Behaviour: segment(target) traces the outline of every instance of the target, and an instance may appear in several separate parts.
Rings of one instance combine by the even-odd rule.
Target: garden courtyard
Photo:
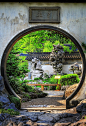
[[[9,54],[7,61],[6,70],[7,77],[11,87],[12,87],[16,94],[21,98],[22,106],[23,108],[28,107],[36,107],[36,105],[40,107],[49,106],[60,106],[65,104],[60,103],[60,100],[64,100],[72,94],[76,89],[80,81],[82,73],[82,64],[81,57],[79,53],[79,51],[73,42],[68,38],[54,31],[46,30],[40,30],[28,34],[23,37],[19,40],[17,42],[13,47]]]
[[[0,29],[1,44],[0,49],[0,62],[1,60],[0,69],[0,104],[0,126],[86,126],[86,80],[85,75],[86,71],[85,66],[86,54],[86,29],[85,31],[86,23],[86,4],[76,0],[73,4],[73,1],[64,3],[60,1],[54,2],[19,2],[13,2],[0,3],[0,10],[1,14],[0,21],[1,22]]]
[[[73,109],[66,110],[67,103],[66,105],[66,99],[71,96],[77,88],[80,82],[82,75],[82,62],[81,57],[79,53],[79,51],[73,42],[69,39],[64,36],[59,34],[54,31],[42,30],[40,30],[26,35],[19,40],[17,42],[13,47],[9,54],[6,65],[6,69],[7,79],[9,84],[14,91],[18,97],[16,97],[10,94],[8,96],[12,106],[11,107],[15,106],[14,108],[10,110],[10,105],[8,106],[7,104],[7,108],[6,110],[2,108],[3,104],[1,102],[1,110],[0,108],[1,113],[9,113],[12,115],[11,119],[13,119],[12,124],[14,124],[14,119],[17,124],[16,119],[16,117],[19,122],[19,124],[21,123],[20,118],[23,119],[22,124],[35,126],[36,125],[56,126],[60,123],[62,122],[68,125],[80,120],[84,114],[83,109],[85,108],[84,103],[85,101],[83,101],[83,108],[82,110],[78,107],[76,103],[73,107]],[[20,115],[13,118],[13,114]],[[13,110],[16,106],[17,111]],[[25,121],[25,119],[29,119],[29,121]],[[79,113],[80,111],[82,114],[81,116]],[[9,117],[7,117],[7,120],[9,120]],[[76,109],[74,106],[77,106]],[[82,118],[86,118],[85,116]],[[6,120],[5,123],[6,125]]]

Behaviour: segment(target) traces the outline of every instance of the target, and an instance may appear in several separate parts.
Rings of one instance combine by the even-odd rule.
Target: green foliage
[[[54,84],[56,84],[57,83],[57,79],[55,79],[56,74],[55,76],[54,74],[53,76],[49,78],[49,83]]]
[[[59,86],[58,84],[56,87],[56,90],[60,90],[61,88],[60,84]]]
[[[20,59],[18,59],[20,58],[13,53],[16,51],[12,50],[9,55],[7,61],[6,70],[8,78],[10,76],[14,76],[15,77],[20,75],[20,72],[18,67]]]
[[[30,85],[23,84],[22,87],[23,87],[23,91],[26,92],[35,92],[35,91],[34,87],[28,86]]]
[[[47,40],[45,44],[44,42],[44,47],[43,52],[52,52],[53,47],[53,43],[48,40],[48,42]]]
[[[30,95],[26,93],[25,92],[24,97],[27,98],[31,99]]]
[[[41,78],[34,78],[34,80],[39,80]],[[32,80],[31,79],[31,81],[32,81]]]
[[[86,45],[83,41],[82,44],[82,46],[85,50],[84,52],[86,53]]]
[[[21,103],[20,99],[11,95],[9,95],[9,100],[10,98],[11,103],[14,103],[16,108],[19,109],[21,108]]]
[[[15,49],[14,46],[10,53],[8,57],[6,67],[7,65],[6,70],[8,78],[8,80],[10,76],[17,77],[19,77],[24,78],[26,73],[28,72],[28,62],[24,60],[25,59],[21,57],[20,59],[19,56],[18,57],[15,53]]]
[[[21,61],[20,61],[18,66],[20,74],[19,78],[20,76],[23,81],[24,79],[24,78],[27,72],[28,73],[29,72],[28,67],[28,62],[26,62],[26,61],[21,59]]]
[[[67,74],[69,75],[64,75],[59,78],[61,79],[58,79],[58,83],[62,85],[62,86],[65,85],[71,85],[75,83],[78,83],[80,80],[77,74]]]
[[[19,115],[19,112],[14,110],[15,109],[10,109],[4,110],[6,109],[0,109],[0,113],[7,113],[11,115]]]
[[[21,82],[19,78],[15,77],[9,77],[8,79],[10,84],[14,91],[18,94],[21,92],[21,85],[20,87],[21,83]]]
[[[25,84],[29,81],[27,80],[23,80],[23,81],[18,78],[10,77],[9,81],[11,86],[12,86],[13,90],[18,94],[22,92],[22,91],[27,92],[35,92],[35,91],[34,87],[32,87]]]
[[[64,47],[64,51],[72,52],[71,51],[72,51],[76,48],[74,43],[72,41],[61,34],[59,34],[55,31],[44,30],[40,30],[38,31],[32,32],[28,34],[23,37],[14,45],[15,51],[15,53],[18,53],[16,54],[20,53],[35,52],[51,52],[53,48],[53,44],[57,45],[58,43],[62,45]],[[68,43],[72,46],[72,50],[69,50],[69,47],[68,46],[64,46],[64,44],[67,44]]]

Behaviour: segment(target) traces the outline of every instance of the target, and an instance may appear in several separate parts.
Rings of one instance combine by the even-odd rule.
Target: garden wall
[[[77,39],[80,44],[83,42],[86,42],[86,28],[85,30],[86,24],[86,3],[50,3],[44,2],[46,3],[40,2],[32,2],[34,3],[28,2],[24,3],[20,2],[21,3],[17,2],[1,2],[0,5],[0,63],[2,58],[3,52],[10,41],[16,35],[20,32],[24,30],[33,26],[46,24],[51,26],[55,26],[60,28],[66,31],[72,35]],[[60,23],[29,23],[29,7],[33,7],[31,6],[50,7],[54,7],[59,6],[60,8]]]
[[[24,3],[20,2],[21,3],[17,2],[10,2],[4,3],[6,2],[1,2],[0,5],[0,63],[1,65],[1,61],[3,54],[3,53],[6,47],[13,38],[22,31],[24,31],[26,29],[36,26],[45,25],[54,26],[58,28],[60,28],[67,32],[75,38],[79,43],[81,45],[82,42],[85,42],[86,44],[86,3],[52,3],[54,2],[50,3],[44,2],[46,3],[40,2],[32,2],[34,3],[28,2]],[[59,6],[60,8],[60,23],[29,23],[29,7],[33,7],[31,6],[44,7],[55,7]],[[76,99],[80,99],[85,97],[85,83],[84,83],[78,94],[75,98]],[[1,69],[0,71],[1,73]]]
[[[53,67],[50,65],[42,65],[42,68],[44,72],[45,73],[49,75],[53,74],[52,75],[54,74]],[[69,71],[69,69],[71,65],[63,65],[63,68],[62,73],[73,74],[73,72]],[[30,72],[28,74],[28,79],[29,79],[33,78]],[[81,67],[82,69],[82,64],[79,64]],[[30,68],[30,67],[29,66],[29,68]]]

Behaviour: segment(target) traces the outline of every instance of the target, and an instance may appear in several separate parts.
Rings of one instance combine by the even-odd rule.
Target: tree
[[[62,45],[63,46],[64,46],[64,51],[67,51],[65,50],[72,52],[76,47],[74,43],[72,41],[61,34],[59,34],[55,31],[44,30],[40,30],[38,31],[32,32],[26,35],[19,40],[14,46],[16,53],[20,53],[35,52],[51,52],[53,47],[53,44],[58,44],[58,43]],[[72,47],[71,51],[68,46],[65,46],[63,45],[66,44],[69,43]]]
[[[19,64],[19,59],[20,61],[19,57],[14,54],[14,51],[13,48],[9,55],[7,61],[6,68],[7,76],[9,77],[10,76],[14,76],[15,77],[20,75],[18,66]]]
[[[26,59],[22,58],[21,58],[15,54],[15,51],[14,46],[10,53],[7,60],[6,69],[7,75],[9,79],[10,75],[12,78],[12,75],[15,79],[15,77],[19,77],[20,78],[25,77],[25,75],[28,71],[28,62],[24,60]]]

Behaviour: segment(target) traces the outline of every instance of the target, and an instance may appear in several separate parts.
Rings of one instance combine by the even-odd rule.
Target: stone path
[[[84,99],[84,100],[80,102],[80,104],[76,107],[69,109],[58,111],[58,110],[42,111],[31,111],[33,112],[26,110],[20,110],[20,115],[18,116],[9,116],[11,115],[4,113],[6,114],[0,114],[0,126],[86,126],[86,99]]]
[[[85,126],[86,124],[86,120],[84,115],[86,115],[86,109],[85,107],[85,111],[84,108],[82,110],[82,105],[81,108],[81,109],[80,108],[80,107],[77,109],[81,110],[80,112],[81,113],[77,113],[76,110],[76,108],[68,109],[70,110],[58,111],[56,110],[52,111],[48,112],[50,111],[41,111],[37,112],[31,111],[33,112],[29,112],[26,110],[20,110],[20,115],[18,116],[11,116],[8,114],[0,114],[0,126]],[[84,110],[84,112],[83,114],[82,112]]]
[[[64,95],[64,91],[54,91],[50,90],[48,91],[44,90],[43,92],[48,93],[48,96],[47,97],[60,96]]]
[[[53,107],[62,106],[66,106],[66,103],[65,102],[67,101],[63,100],[64,91],[45,91],[43,92],[48,93],[48,96],[43,98],[39,98],[33,99],[30,101],[22,103],[21,108],[28,108],[37,107],[35,108],[40,107]]]

